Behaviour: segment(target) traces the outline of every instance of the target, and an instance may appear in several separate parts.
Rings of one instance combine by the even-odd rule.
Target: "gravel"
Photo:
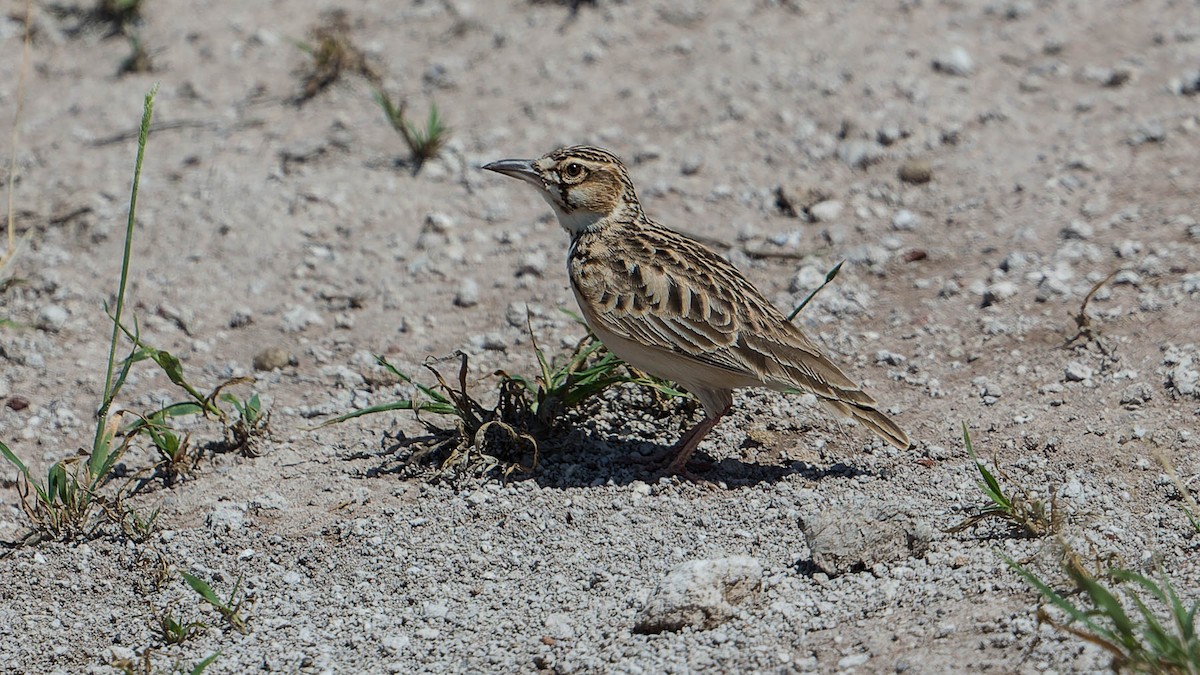
[[[1197,4],[1154,0],[1131,3],[866,3],[651,3],[351,3],[348,35],[420,124],[434,99],[451,132],[442,154],[417,168],[368,95],[369,79],[350,73],[300,107],[293,103],[307,59],[287,36],[308,36],[323,7],[296,3],[220,3],[194,16],[146,2],[139,30],[163,82],[143,172],[127,307],[148,343],[178,356],[199,392],[253,373],[223,393],[260,394],[271,420],[258,457],[227,451],[221,422],[194,415],[169,420],[203,461],[170,487],[153,475],[158,453],[140,439],[126,449],[106,497],[134,478],[123,503],[159,520],[147,541],[134,541],[107,524],[96,539],[17,547],[0,560],[0,671],[112,674],[114,659],[149,659],[151,671],[185,670],[220,651],[209,672],[921,672],[1101,672],[1112,659],[1100,649],[1038,620],[1038,595],[1003,560],[1019,560],[1064,592],[1059,536],[1028,540],[990,519],[962,532],[946,532],[987,504],[961,430],[1004,485],[1058,498],[1065,540],[1087,560],[1116,561],[1153,576],[1161,566],[1187,599],[1200,587],[1195,534],[1155,456],[1166,456],[1189,486],[1199,471],[1200,357],[1195,332],[1200,243],[1195,200],[1197,139],[1192,75],[1200,61]],[[477,168],[501,157],[532,157],[569,142],[603,144],[627,159],[647,213],[667,226],[730,244],[719,248],[784,312],[845,258],[841,273],[795,320],[848,376],[902,423],[916,447],[896,451],[802,397],[748,389],[695,455],[696,484],[627,462],[668,448],[699,416],[693,405],[618,386],[566,416],[541,443],[536,471],[443,474],[405,461],[456,423],[429,410],[379,413],[313,430],[334,413],[425,398],[420,389],[374,364],[377,354],[422,385],[437,384],[426,363],[457,384],[459,350],[471,356],[462,376],[484,415],[496,404],[500,370],[536,379],[532,340],[557,359],[584,335],[563,270],[567,241],[545,204],[525,187]],[[91,442],[110,330],[102,307],[114,297],[137,112],[150,75],[114,77],[121,45],[35,7],[31,56],[17,156],[17,224],[27,241],[0,278],[0,438],[38,476]],[[148,360],[136,364],[112,408],[144,415],[187,396]],[[181,580],[180,570],[200,575],[223,597],[240,587],[250,633],[235,631]],[[19,540],[27,524],[14,468],[0,478],[0,539]],[[162,645],[161,616],[202,621],[207,627],[182,645]],[[1068,344],[1084,295],[1117,268],[1087,306],[1092,332]],[[650,606],[675,630],[637,632]],[[289,352],[269,370],[249,369],[269,347]],[[20,21],[0,16],[0,36],[21,36]],[[7,39],[7,63],[20,63],[21,39]],[[725,572],[703,576],[688,566],[725,564]]]

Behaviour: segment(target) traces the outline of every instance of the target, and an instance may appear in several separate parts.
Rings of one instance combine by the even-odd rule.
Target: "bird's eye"
[[[584,169],[581,164],[574,162],[569,162],[563,169],[563,176],[568,179],[577,179],[583,175]]]

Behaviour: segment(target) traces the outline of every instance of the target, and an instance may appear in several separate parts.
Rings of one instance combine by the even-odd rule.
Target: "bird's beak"
[[[541,175],[534,166],[534,160],[516,159],[506,159],[487,164],[482,166],[483,169],[495,172],[525,181],[540,188],[544,187],[544,182]]]

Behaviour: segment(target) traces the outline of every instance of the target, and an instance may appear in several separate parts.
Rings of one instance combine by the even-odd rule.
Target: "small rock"
[[[859,653],[845,656],[838,661],[837,667],[841,670],[845,670],[858,667],[867,663],[871,659],[870,654],[866,653]]]
[[[60,305],[52,304],[42,308],[37,317],[36,322],[36,327],[47,332],[57,333],[63,328],[69,317],[68,311]]]
[[[858,139],[845,141],[838,146],[837,155],[841,161],[852,168],[863,169],[882,160],[883,156],[882,146],[872,141]]]
[[[1068,382],[1082,382],[1090,380],[1094,374],[1094,369],[1087,365],[1078,361],[1071,361],[1064,367],[1064,380]]]
[[[1091,238],[1094,233],[1094,228],[1089,224],[1083,221],[1075,220],[1060,231],[1060,235],[1063,239],[1070,240],[1086,240]]]
[[[969,53],[963,47],[955,47],[931,61],[935,71],[954,76],[966,77],[972,74],[974,70],[974,63]]]
[[[471,336],[470,343],[473,348],[477,350],[500,351],[507,351],[508,343],[503,334],[499,332],[488,332],[490,333]]]
[[[877,363],[883,363],[888,365],[897,366],[903,365],[907,360],[905,356],[885,350],[878,350],[875,355],[875,359]]]
[[[920,221],[919,217],[911,211],[905,209],[901,209],[892,218],[891,224],[894,229],[904,231],[908,231],[916,229]]]
[[[480,300],[480,290],[477,282],[471,278],[465,278],[461,283],[454,299],[454,304],[461,307],[467,308],[472,307],[478,304]]]
[[[312,325],[320,325],[324,323],[323,319],[313,310],[307,307],[301,306],[295,306],[284,313],[281,317],[282,328],[285,333],[292,333],[302,331]]]
[[[731,558],[686,561],[671,570],[652,593],[646,605],[635,619],[635,632],[655,634],[667,631],[678,631],[686,627],[698,629],[712,629],[733,615],[736,606],[756,594],[760,588],[763,571],[761,565],[756,559],[746,556],[736,556]]]
[[[541,277],[547,266],[547,256],[545,252],[541,250],[536,250],[525,254],[521,259],[516,272],[517,276],[529,275]]]
[[[843,206],[842,202],[835,200],[826,200],[813,205],[807,210],[814,222],[829,222],[837,219],[843,210]]]
[[[897,507],[880,505],[866,510],[860,509],[818,512],[803,518],[802,527],[812,555],[813,563],[824,572],[832,576],[863,569],[869,569],[879,563],[895,562],[913,556],[923,556],[931,539],[931,529],[913,515],[905,513]]]
[[[255,370],[267,372],[298,364],[298,359],[289,351],[283,347],[273,346],[263,350],[254,356],[252,364]]]
[[[229,320],[228,324],[230,328],[241,328],[253,324],[253,310],[247,307],[241,307],[234,310]]]
[[[229,502],[221,502],[206,516],[206,524],[211,529],[226,532],[240,532],[244,530],[245,522],[245,506]]]
[[[981,306],[987,307],[1012,297],[1018,293],[1019,288],[1015,282],[1005,280],[1001,280],[988,285],[984,291]]]
[[[704,161],[702,155],[693,155],[684,159],[680,166],[680,170],[683,175],[691,176],[699,173],[704,165]]]
[[[790,217],[799,217],[801,213],[805,213],[814,205],[829,199],[829,194],[818,188],[812,188],[801,186],[786,186],[780,185],[775,188],[775,205],[783,215]]]
[[[1165,140],[1167,133],[1165,128],[1161,122],[1155,121],[1150,121],[1139,124],[1132,134],[1127,139],[1128,144],[1135,146],[1150,143],[1157,143]]]
[[[1200,93],[1200,70],[1193,70],[1185,73],[1181,76],[1170,81],[1168,88],[1175,95],[1191,96]]]
[[[819,286],[824,281],[825,273],[820,270],[815,266],[811,265],[805,265],[798,271],[789,284],[789,291],[793,293],[807,292]]]
[[[1152,399],[1152,390],[1150,386],[1145,383],[1134,383],[1127,386],[1123,391],[1121,396],[1120,403],[1125,406],[1131,408],[1139,407]]]
[[[902,181],[912,184],[922,184],[930,182],[932,178],[932,167],[928,161],[917,159],[909,159],[902,164],[898,171],[898,176]]]
[[[8,408],[14,411],[20,411],[30,407],[30,401],[25,397],[18,395],[14,395],[9,397],[5,403]]]

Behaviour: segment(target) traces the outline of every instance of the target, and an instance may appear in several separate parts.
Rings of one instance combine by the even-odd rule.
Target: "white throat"
[[[560,206],[550,195],[543,192],[543,197],[550,205],[554,211],[560,225],[572,238],[582,233],[593,229],[597,223],[604,219],[606,215],[590,211],[578,210],[571,212],[566,212]]]

